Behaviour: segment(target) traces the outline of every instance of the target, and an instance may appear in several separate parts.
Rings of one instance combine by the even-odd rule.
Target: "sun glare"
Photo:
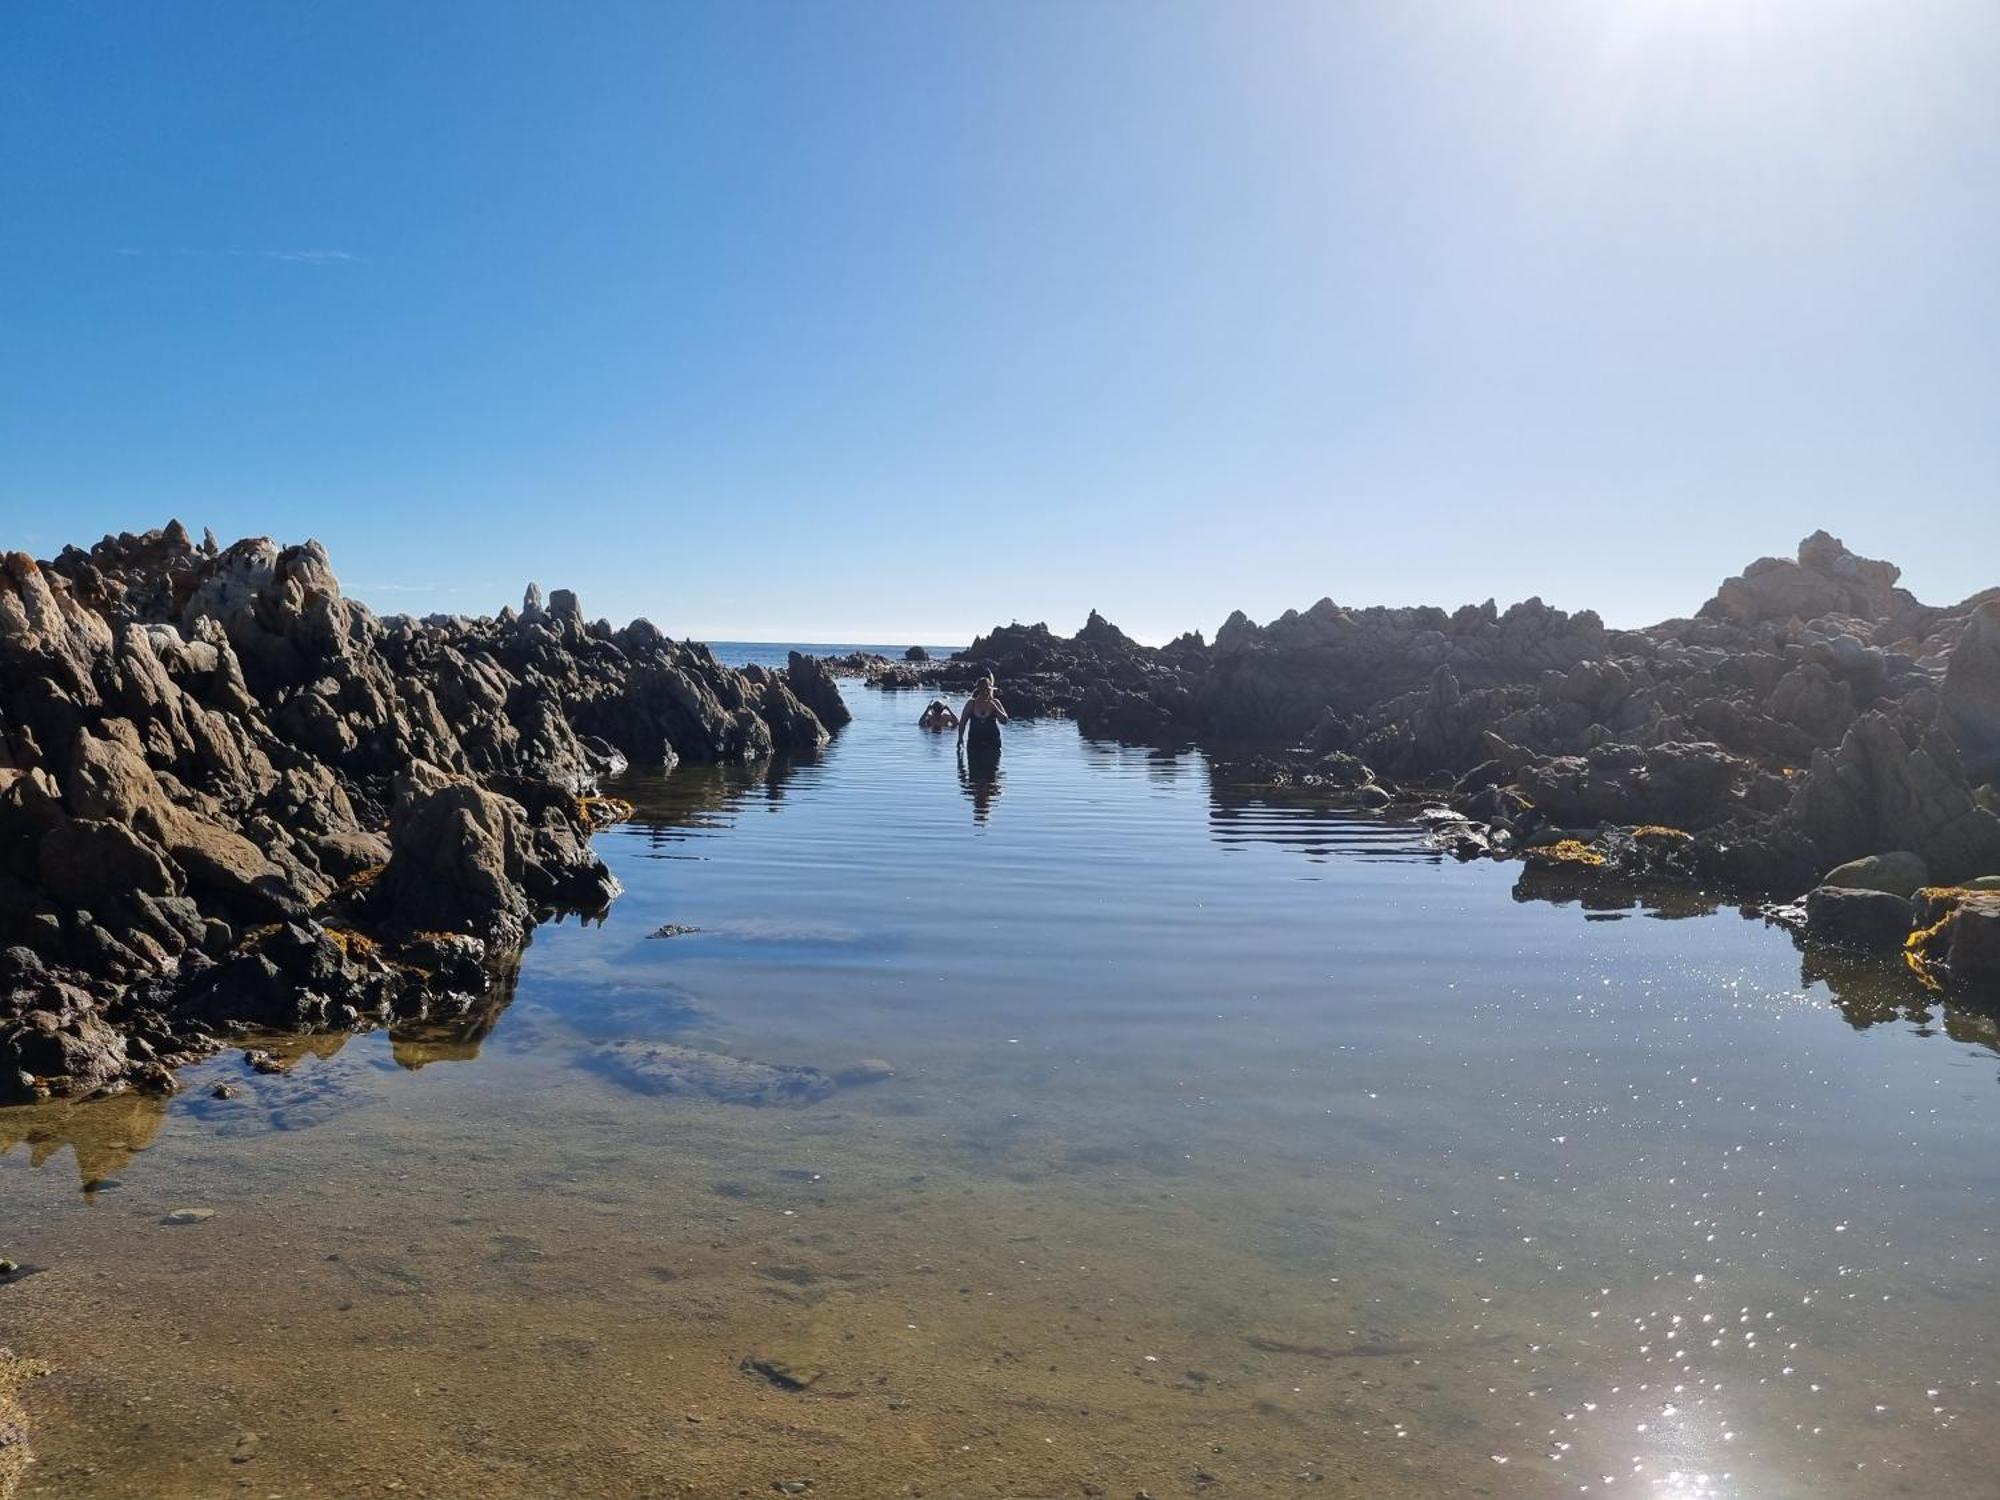
[[[1807,0],[1615,0],[1601,7],[1607,42],[1614,53],[1630,55],[1675,48],[1704,51],[1748,51],[1796,35],[1825,31],[1846,8],[1836,3],[1811,3]]]

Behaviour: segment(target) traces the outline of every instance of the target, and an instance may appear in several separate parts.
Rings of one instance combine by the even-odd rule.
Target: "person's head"
[[[994,690],[994,679],[990,676],[982,676],[976,683],[973,696],[982,700],[992,697]]]

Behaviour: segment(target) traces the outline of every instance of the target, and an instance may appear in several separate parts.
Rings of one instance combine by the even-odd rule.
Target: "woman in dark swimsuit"
[[[1001,743],[1000,724],[1008,722],[1008,715],[994,691],[992,677],[982,677],[958,719],[958,743],[963,748],[968,747],[973,756],[993,757],[998,755]]]

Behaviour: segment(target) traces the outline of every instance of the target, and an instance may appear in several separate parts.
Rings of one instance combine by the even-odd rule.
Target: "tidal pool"
[[[1012,726],[997,778],[964,776],[949,743],[912,727],[922,699],[853,690],[856,721],[817,764],[632,779],[638,817],[598,841],[627,889],[605,922],[540,930],[509,997],[461,1028],[278,1041],[287,1074],[252,1074],[233,1053],[193,1072],[182,1096],[0,1112],[0,1252],[23,1266],[0,1290],[0,1496],[1157,1496],[1197,1495],[1784,1497],[1984,1496],[2000,1474],[1999,1057],[1991,1019],[1942,1009],[1892,970],[1806,967],[1785,935],[1693,897],[1652,905],[1517,887],[1519,868],[1441,861],[1412,830],[1234,790],[1204,759],[1089,743],[1065,722]],[[747,1104],[742,1064],[819,1069],[821,1087]],[[626,1065],[644,1043],[677,1049],[670,1085]]]

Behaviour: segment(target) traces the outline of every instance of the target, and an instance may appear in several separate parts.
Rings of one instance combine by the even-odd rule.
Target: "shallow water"
[[[544,927],[510,1001],[463,1029],[292,1042],[282,1078],[217,1059],[179,1097],[0,1113],[0,1252],[41,1271],[0,1286],[0,1439],[0,1495],[577,1495],[888,1494],[1802,1497],[1990,1495],[2000,1459],[2000,1302],[1994,1295],[2000,1060],[1990,1019],[1935,1009],[1893,972],[1808,972],[1783,934],[1688,897],[1655,906],[1516,889],[1517,868],[1440,861],[1411,830],[1232,791],[1202,759],[1088,743],[1064,722],[1011,726],[997,778],[963,776],[949,741],[909,727],[923,700],[851,691],[858,719],[818,764],[632,779],[639,816],[598,843],[628,889],[603,925]],[[853,1076],[819,1101],[761,1106],[633,1089],[615,1044],[639,1041],[830,1073],[884,1058],[894,1077]]]

